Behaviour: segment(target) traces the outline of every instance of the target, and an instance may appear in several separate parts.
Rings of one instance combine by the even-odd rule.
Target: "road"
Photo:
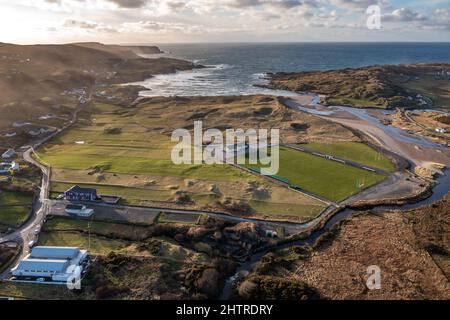
[[[24,258],[29,253],[30,249],[29,245],[31,241],[37,241],[38,234],[44,223],[46,217],[50,210],[48,199],[50,184],[50,175],[51,169],[45,165],[37,161],[33,158],[34,150],[38,148],[62,132],[66,130],[75,124],[78,118],[78,114],[85,105],[79,105],[72,115],[72,117],[67,124],[49,135],[37,141],[23,152],[23,159],[30,164],[39,168],[42,173],[42,178],[39,196],[35,198],[35,200],[32,206],[32,211],[28,220],[20,228],[9,234],[0,238],[0,243],[9,242],[15,242],[22,245],[22,251],[17,260]],[[9,277],[9,269],[2,273],[4,274],[0,274],[0,278],[4,279]]]
[[[73,114],[72,118],[68,124],[41,140],[37,142],[23,153],[24,160],[38,167],[42,172],[42,183],[40,193],[34,204],[30,219],[22,226],[17,230],[12,233],[0,238],[0,243],[14,241],[23,244],[23,250],[20,258],[24,257],[29,251],[28,243],[36,238],[35,231],[41,228],[47,215],[54,215],[65,216],[64,208],[67,202],[59,200],[49,200],[50,173],[51,169],[44,164],[37,161],[31,156],[34,154],[34,149],[39,147],[65,130],[71,127],[78,120],[78,114],[82,109],[81,105]],[[185,213],[201,215],[205,214],[217,218],[237,223],[242,222],[252,222],[264,227],[284,227],[288,234],[293,234],[313,228],[320,224],[323,220],[330,217],[339,204],[332,204],[317,217],[305,223],[287,222],[253,219],[253,218],[237,217],[224,213],[184,210],[167,209],[152,207],[148,208],[102,204],[89,205],[98,208],[105,208],[112,212],[119,211],[126,215],[138,217],[153,216],[158,212],[162,211],[170,213]],[[370,136],[373,135],[376,141],[379,141],[382,146],[397,153],[415,163],[423,161],[423,159],[418,160],[402,148],[395,150],[400,143],[395,139],[378,127],[372,125],[364,119],[355,120],[327,115],[321,117],[344,124],[361,131]],[[390,182],[401,179],[379,169],[363,166],[357,163],[338,158],[330,159],[331,160],[341,162],[366,170],[374,171],[386,175],[390,177]],[[392,185],[388,183],[378,185],[378,192],[392,191]],[[326,155],[296,146],[294,147],[301,151],[319,156],[325,157]],[[299,105],[295,101],[289,100],[287,104],[294,109]],[[365,190],[365,194],[370,194],[373,187]],[[2,278],[8,274],[2,274]]]
[[[109,218],[116,221],[120,222],[151,223],[156,214],[160,212],[202,215],[207,215],[211,217],[228,221],[235,223],[246,222],[252,222],[269,228],[280,227],[284,227],[289,234],[294,234],[304,230],[311,225],[308,223],[292,222],[267,220],[234,216],[226,213],[195,210],[190,210],[172,209],[152,207],[139,207],[131,206],[113,205],[102,203],[85,204],[97,212],[105,210],[108,211]],[[62,200],[47,200],[48,208],[50,214],[56,216],[64,216],[68,217],[69,215],[65,213],[65,207],[69,202]]]

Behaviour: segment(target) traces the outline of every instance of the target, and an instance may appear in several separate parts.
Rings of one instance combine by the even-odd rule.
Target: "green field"
[[[96,188],[99,195],[104,195],[117,196],[122,198],[120,203],[125,205],[141,205],[143,200],[162,201],[166,201],[170,199],[171,195],[170,191],[162,190],[155,190],[149,189],[128,187],[116,186],[97,184],[86,184],[63,182],[51,182],[51,188],[52,196],[55,197],[60,194],[64,192],[76,184],[82,187],[91,188]]]
[[[56,217],[47,221],[44,231],[74,231],[87,232],[90,230],[92,234],[110,237],[124,237],[130,239],[139,239],[146,236],[146,227],[128,224],[116,223],[100,221],[85,220],[61,217]]]
[[[33,197],[32,195],[13,191],[9,191],[3,190],[5,191],[0,191],[0,206],[12,206],[29,205],[32,203]]]
[[[38,245],[53,246],[73,246],[88,250],[93,255],[107,255],[111,252],[119,253],[132,256],[146,256],[153,255],[149,241],[157,240],[160,244],[160,249],[157,255],[162,258],[166,258],[172,260],[199,259],[203,255],[182,247],[174,241],[164,237],[160,238],[150,237],[149,228],[130,224],[123,224],[98,221],[91,221],[60,217],[56,217],[47,221],[42,230],[39,236]],[[89,240],[89,228],[91,232],[90,241]],[[188,220],[191,216],[185,216]]]
[[[394,172],[396,169],[394,164],[387,157],[368,146],[362,143],[354,142],[338,142],[332,144],[316,143],[312,143],[305,145],[308,148],[323,153],[369,166],[390,172]]]
[[[0,221],[1,229],[4,231],[9,228],[16,228],[23,224],[27,219],[31,212],[31,208],[33,196],[29,194],[12,191],[1,191],[0,196]]]
[[[352,195],[357,193],[366,188],[384,180],[384,176],[364,170],[359,169],[298,151],[281,146],[280,151],[280,167],[278,176],[288,180],[291,185],[295,185],[305,190],[333,201],[341,201]]]
[[[0,224],[5,225],[9,227],[14,227],[12,228],[18,227],[26,221],[31,212],[31,208],[29,207],[8,207],[4,208],[0,208]]]
[[[163,125],[170,122],[170,118],[160,120],[148,114],[154,111],[137,108],[132,110],[98,103],[95,107],[83,111],[82,117],[87,119],[52,140],[37,151],[37,159],[52,166],[51,195],[54,197],[75,185],[97,188],[99,195],[118,196],[122,198],[121,204],[134,205],[149,205],[148,201],[166,202],[173,204],[177,191],[187,192],[195,202],[197,208],[218,206],[219,202],[226,198],[247,202],[254,210],[255,215],[289,215],[297,218],[306,219],[314,217],[325,208],[326,204],[234,167],[226,165],[175,165],[171,160],[171,151],[175,143],[170,140],[170,136],[157,130],[149,130],[148,126]],[[263,199],[249,191],[249,184],[257,183],[256,188],[266,188],[268,196]],[[119,133],[111,134],[107,129],[113,127],[120,129]],[[210,192],[218,188],[219,192]]]
[[[264,215],[273,216],[279,215],[280,216],[298,216],[298,205],[285,203],[276,203],[256,200],[252,200],[250,203],[251,207],[259,212]],[[309,217],[316,217],[326,208],[322,205],[303,205],[302,208],[303,212],[302,216]]]
[[[40,232],[38,245],[43,246],[73,246],[85,249],[89,249],[90,254],[95,255],[104,255],[124,249],[130,245],[130,242],[122,240],[118,240],[95,236],[90,236],[90,248],[89,245],[89,235],[77,232],[54,231],[50,232]]]

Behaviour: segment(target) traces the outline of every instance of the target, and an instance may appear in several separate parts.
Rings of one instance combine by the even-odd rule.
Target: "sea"
[[[141,93],[144,96],[215,96],[265,94],[290,95],[294,93],[275,91],[259,87],[267,83],[267,73],[344,69],[375,65],[441,62],[450,62],[450,43],[254,43],[224,44],[212,43],[210,44],[157,44],[165,53],[161,55],[153,55],[148,58],[170,57],[178,58],[191,61],[196,64],[206,66],[207,68],[182,71],[173,74],[159,75],[139,83],[149,89]]]

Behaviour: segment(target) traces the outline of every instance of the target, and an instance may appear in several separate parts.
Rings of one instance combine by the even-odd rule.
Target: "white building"
[[[17,163],[13,161],[14,162],[4,162],[0,163],[0,174],[7,174],[11,172],[11,171],[16,172],[20,171],[20,165]]]
[[[80,279],[85,272],[90,263],[90,258],[88,252],[75,247],[47,247],[39,246],[32,249],[31,253],[18,263],[19,264],[10,271],[16,280],[43,281],[56,284],[60,283],[64,284],[73,279]]]
[[[86,207],[86,206],[83,205],[69,204],[66,207],[65,212],[70,215],[75,215],[81,217],[90,217],[94,214],[94,210]]]
[[[15,172],[20,171],[20,167],[19,163],[13,161],[11,164],[10,170],[15,171]]]

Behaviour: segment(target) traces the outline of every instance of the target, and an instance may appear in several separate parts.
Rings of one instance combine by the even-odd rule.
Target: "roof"
[[[67,189],[66,193],[68,192],[85,193],[96,194],[97,192],[97,190],[93,188],[81,188],[81,187],[77,185],[75,186],[74,186],[68,190]]]
[[[78,255],[80,251],[80,249],[76,247],[50,247],[36,246],[31,250],[30,258],[45,259],[72,259]]]
[[[16,154],[15,150],[11,149],[9,149],[3,153],[2,156],[5,157],[9,157],[15,155],[16,155]]]
[[[21,261],[16,269],[17,270],[26,270],[43,271],[64,272],[68,265],[68,260],[61,260],[39,259],[35,259],[29,258]]]
[[[79,210],[83,209],[84,206],[83,205],[69,204],[66,207],[66,209],[71,210]]]

